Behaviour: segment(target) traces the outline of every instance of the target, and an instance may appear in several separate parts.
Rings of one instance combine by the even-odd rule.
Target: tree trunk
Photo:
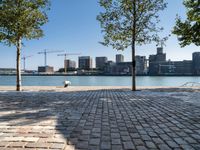
[[[16,64],[17,72],[16,77],[17,75],[16,84],[16,89],[17,91],[21,91],[21,62],[20,64],[21,60],[21,47],[22,43],[21,42],[21,38],[19,38],[17,45],[17,55]]]
[[[136,35],[136,1],[134,0],[133,3],[133,19],[132,34],[132,91],[136,91],[136,66],[135,55],[135,51]]]
[[[136,67],[135,54],[135,41],[133,41],[132,44],[132,91],[136,91]]]

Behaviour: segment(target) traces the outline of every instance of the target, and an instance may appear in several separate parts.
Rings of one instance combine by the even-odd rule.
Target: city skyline
[[[67,50],[67,52],[80,53],[85,56],[91,56],[93,59],[98,56],[105,56],[105,52],[109,60],[115,60],[115,55],[119,53],[125,55],[125,61],[129,61],[131,60],[130,56],[131,52],[130,48],[123,52],[118,52],[109,47],[105,47],[97,43],[103,39],[99,23],[96,19],[96,17],[99,13],[101,9],[98,5],[97,1],[92,0],[84,1],[79,0],[75,1],[66,1],[62,0],[58,2],[52,1],[51,9],[48,13],[50,22],[43,27],[45,36],[39,40],[36,40],[25,42],[25,46],[22,51],[22,56],[35,55],[31,58],[27,59],[26,65],[28,69],[32,69],[36,70],[38,66],[42,66],[44,61],[43,55],[39,55],[36,53],[44,49],[57,50]],[[164,36],[170,34],[170,31],[175,24],[175,18],[178,13],[183,19],[185,16],[185,9],[181,1],[173,1],[168,0],[168,7],[165,11],[161,13],[161,24],[165,29],[161,36]],[[172,35],[167,42],[163,52],[167,53],[167,59],[176,60],[191,60],[191,54],[196,51],[199,51],[199,47],[192,45],[184,48],[180,48],[176,36]],[[13,47],[8,47],[0,44],[1,53],[0,58],[0,68],[15,68],[16,53],[16,49]],[[151,54],[156,54],[156,44],[151,44],[145,46],[137,47],[136,55],[139,55],[148,57]],[[63,66],[63,60],[58,57],[57,58],[57,54],[48,54],[48,65],[55,66],[56,70],[62,66]],[[74,60],[78,63],[78,56],[71,56],[67,58]],[[93,63],[93,68],[95,65]]]

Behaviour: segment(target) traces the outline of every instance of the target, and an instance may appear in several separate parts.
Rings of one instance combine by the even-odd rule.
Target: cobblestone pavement
[[[0,92],[0,150],[75,150],[73,149],[82,150],[111,150],[129,150],[133,149],[142,150],[154,150],[158,149],[165,150],[172,149],[176,150],[181,149],[191,150],[193,149],[200,150],[200,106],[198,100],[200,101],[200,94],[196,93],[195,99],[195,103],[183,100],[180,93],[172,95],[168,94],[150,94],[144,91],[132,92],[128,90],[114,90],[81,91],[73,92],[24,92],[20,93],[12,92]]]

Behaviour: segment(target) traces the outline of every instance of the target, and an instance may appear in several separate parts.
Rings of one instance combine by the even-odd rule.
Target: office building
[[[166,60],[166,53],[163,53],[163,48],[159,47],[157,49],[157,54],[155,55],[150,55],[149,58],[149,63],[154,62],[165,62]]]
[[[96,68],[101,70],[105,67],[105,63],[106,64],[108,60],[107,57],[96,57]]]
[[[0,74],[15,74],[16,73],[16,69],[14,68],[0,68]]]
[[[135,57],[136,65],[136,74],[139,75],[143,75],[147,74],[147,60],[145,56],[137,56]]]
[[[192,61],[190,60],[186,60],[182,61],[168,61],[164,62],[154,63],[154,70],[155,70],[157,71],[153,73],[155,74],[149,74],[152,75],[192,75]]]
[[[71,69],[75,69],[76,67],[76,62],[71,60],[64,60],[64,68]]]
[[[199,52],[193,53],[193,60],[174,61],[166,61],[166,54],[164,54],[162,49],[160,48],[157,49],[157,54],[155,55],[150,55],[149,60],[149,75],[191,75],[200,73],[200,54]]]
[[[163,53],[163,49],[162,47],[158,47],[157,50],[157,54],[155,55],[150,55],[149,58],[149,75],[158,75],[159,73],[159,64],[162,63],[166,62],[166,53]]]
[[[116,57],[116,63],[119,63],[124,62],[124,56],[121,54],[117,54]]]
[[[82,56],[80,57],[79,58],[79,69],[89,70],[92,69],[92,58],[89,56]]]
[[[200,75],[200,52],[195,52],[192,54],[192,58],[193,70],[193,74],[196,75]]]
[[[53,73],[54,72],[54,68],[50,66],[39,66],[38,68],[38,72],[41,73]]]
[[[119,63],[110,62],[106,63],[106,64],[104,68],[104,74],[113,75],[131,75],[132,73],[132,62],[123,62]]]
[[[121,62],[115,63],[111,61],[108,61],[105,66],[104,68],[104,72],[105,74],[114,75],[132,75],[132,62]],[[147,73],[147,61],[145,56],[136,56],[136,72],[135,70],[136,75],[146,75]]]

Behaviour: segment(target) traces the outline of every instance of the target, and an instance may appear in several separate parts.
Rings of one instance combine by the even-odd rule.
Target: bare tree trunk
[[[17,57],[16,64],[17,72],[16,76],[17,74],[16,85],[16,89],[17,91],[21,91],[21,62],[20,64],[21,60],[21,45],[22,45],[21,41],[22,43],[21,38],[19,38],[17,45]]]
[[[136,2],[137,1],[133,0],[133,12],[134,10],[133,15],[133,24],[132,31],[133,29],[132,34],[132,91],[136,91],[136,68],[135,53],[135,45],[136,41],[135,43],[136,39]]]
[[[133,41],[132,44],[132,91],[136,91],[136,67],[135,54],[135,41]]]

